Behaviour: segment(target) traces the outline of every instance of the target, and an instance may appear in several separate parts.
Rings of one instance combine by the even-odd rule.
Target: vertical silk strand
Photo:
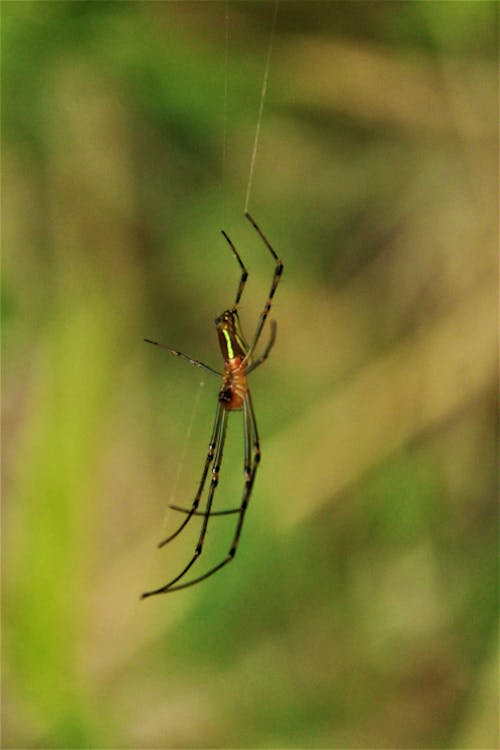
[[[167,504],[162,523],[162,532],[166,529],[169,516],[171,512],[170,507],[177,498],[177,493],[186,458],[188,445],[190,441],[195,419],[198,411],[200,399],[204,386],[203,378],[199,383],[195,399],[193,401],[190,419],[183,443],[182,453],[177,465],[177,470]]]
[[[273,16],[267,55],[264,74],[259,106],[258,116],[253,147],[251,158],[244,210],[246,214],[248,210],[253,182],[255,167],[256,157],[260,135],[264,106],[267,90],[270,65],[274,40],[279,3],[279,0],[275,0]]]
[[[224,227],[226,220],[226,184],[225,184],[227,153],[227,130],[228,108],[228,61],[229,39],[229,0],[225,0],[225,32],[224,55],[224,80],[223,103],[223,132],[222,155],[221,187],[222,193],[222,224]]]

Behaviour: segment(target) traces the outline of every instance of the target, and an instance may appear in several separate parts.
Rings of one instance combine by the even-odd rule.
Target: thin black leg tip
[[[169,588],[168,586],[155,590],[145,592],[140,596],[140,600],[153,596],[166,593],[168,592]]]

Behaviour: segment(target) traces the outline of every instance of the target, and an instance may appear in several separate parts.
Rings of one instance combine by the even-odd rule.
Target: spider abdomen
[[[225,372],[223,378],[223,383],[219,393],[219,400],[224,406],[225,410],[239,410],[243,408],[243,403],[248,390],[247,378],[245,372],[245,365],[242,365],[242,358],[237,357],[229,359],[225,363]]]

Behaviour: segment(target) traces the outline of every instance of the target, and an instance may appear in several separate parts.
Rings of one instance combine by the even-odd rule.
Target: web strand
[[[225,33],[224,56],[224,81],[223,104],[223,129],[222,160],[221,184],[222,192],[222,224],[225,225],[226,213],[226,190],[225,180],[227,153],[227,131],[228,109],[228,66],[229,44],[229,0],[225,0]]]
[[[260,135],[264,106],[267,90],[270,65],[274,40],[279,3],[279,0],[275,0],[274,9],[267,55],[259,106],[258,116],[253,147],[251,158],[250,167],[246,195],[244,211],[247,212],[249,207],[250,198],[253,182],[255,167],[256,157]]]
[[[190,440],[195,420],[197,414],[201,395],[205,382],[201,380],[198,387],[196,396],[194,400],[189,423],[185,436],[181,456],[177,464],[177,469],[176,474],[169,497],[165,511],[161,527],[163,532],[167,527],[167,523],[171,510],[170,506],[179,498],[176,498],[180,481],[181,474],[183,470],[187,454],[187,450]]]

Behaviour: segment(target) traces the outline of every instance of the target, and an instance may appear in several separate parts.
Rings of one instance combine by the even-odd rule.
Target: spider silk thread
[[[251,158],[244,210],[245,214],[248,211],[255,170],[256,157],[260,135],[264,108],[264,104],[267,92],[268,80],[274,40],[279,3],[279,0],[275,0],[271,29],[266,60],[260,99],[257,122]]]
[[[225,187],[225,183],[227,155],[227,131],[228,109],[228,69],[229,47],[229,0],[225,0],[225,32],[224,55],[224,80],[223,103],[223,131],[222,154],[221,184],[222,198],[222,225],[224,226],[226,221],[227,203]]]
[[[188,446],[190,441],[196,416],[198,409],[202,391],[204,387],[205,383],[203,379],[201,379],[198,386],[196,396],[193,402],[190,418],[183,442],[182,452],[180,458],[177,463],[177,468],[175,477],[167,503],[167,507],[164,514],[161,527],[162,531],[165,531],[168,525],[168,520],[172,511],[171,506],[176,498],[180,481],[181,474],[183,470],[186,459]]]

